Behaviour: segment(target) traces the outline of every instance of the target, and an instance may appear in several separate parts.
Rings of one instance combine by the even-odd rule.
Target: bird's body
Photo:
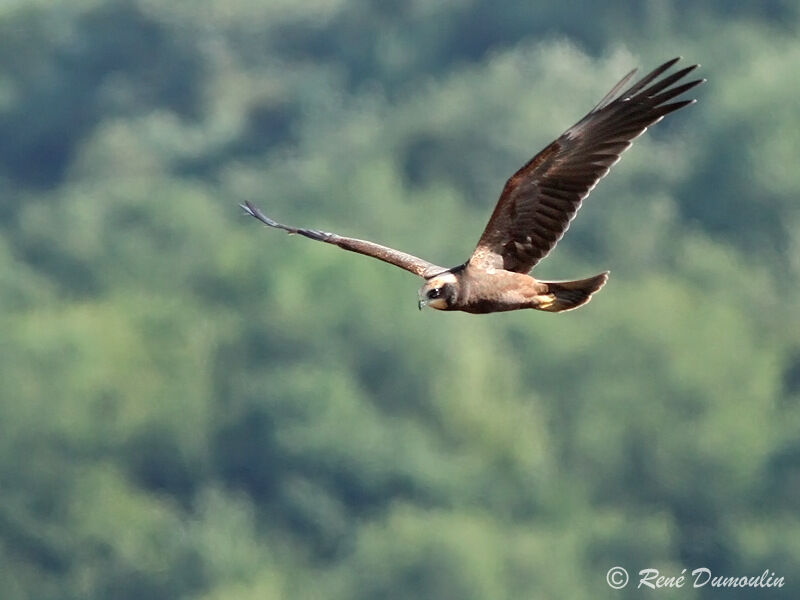
[[[428,280],[421,289],[419,295],[420,307],[426,305],[439,310],[456,310],[474,314],[482,314],[494,312],[503,312],[528,308],[552,312],[560,312],[577,307],[586,302],[607,281],[607,272],[584,280],[565,282],[546,282],[538,280],[529,275],[501,269],[483,270],[467,264],[445,272]]]
[[[246,212],[269,226],[328,243],[393,264],[424,278],[425,282],[419,292],[419,307],[428,306],[440,310],[480,314],[529,308],[551,312],[572,310],[586,303],[607,281],[607,271],[583,280],[552,282],[540,281],[527,274],[559,241],[584,199],[636,137],[667,114],[694,102],[690,100],[669,101],[703,81],[697,80],[675,85],[698,65],[691,66],[661,77],[679,59],[672,59],[623,91],[636,71],[630,72],[582,119],[529,161],[508,180],[478,244],[469,260],[462,265],[447,269],[411,255],[371,242],[320,231],[285,226],[269,218],[248,201],[242,206]]]

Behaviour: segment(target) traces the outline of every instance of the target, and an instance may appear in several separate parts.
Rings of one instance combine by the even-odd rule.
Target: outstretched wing
[[[676,58],[663,64],[637,82],[621,92],[635,74],[635,70],[626,75],[588,114],[533,158],[507,181],[499,200],[469,262],[481,268],[501,268],[512,271],[526,273],[553,248],[563,235],[584,199],[638,136],[666,115],[696,101],[694,100],[669,101],[705,80],[701,79],[675,85],[699,65],[690,66],[664,77],[658,78],[680,59]]]
[[[350,251],[372,257],[399,267],[421,277],[429,277],[445,270],[444,268],[406,253],[368,241],[340,236],[332,233],[315,230],[290,227],[279,223],[264,215],[258,208],[248,201],[241,205],[245,212],[268,226],[284,230],[291,234],[298,234],[313,240],[329,243]]]

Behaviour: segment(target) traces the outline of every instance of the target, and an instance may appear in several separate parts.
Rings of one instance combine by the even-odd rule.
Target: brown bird
[[[448,270],[412,255],[368,241],[345,237],[322,231],[290,227],[268,218],[249,201],[241,206],[247,213],[269,226],[328,243],[393,264],[426,279],[419,292],[418,307],[429,306],[439,310],[487,313],[528,308],[552,312],[572,310],[586,303],[607,282],[608,272],[575,281],[542,282],[527,274],[560,240],[584,199],[638,136],[666,115],[694,102],[690,100],[669,101],[706,80],[700,79],[677,84],[699,65],[692,65],[662,77],[680,58],[674,58],[626,88],[636,71],[631,71],[584,117],[529,161],[508,180],[475,250],[467,262]]]

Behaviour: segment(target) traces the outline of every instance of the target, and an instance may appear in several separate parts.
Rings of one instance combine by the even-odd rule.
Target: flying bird
[[[706,80],[700,79],[679,83],[699,65],[692,65],[665,75],[681,58],[676,58],[666,62],[633,84],[629,84],[636,73],[635,69],[622,78],[590,112],[525,164],[506,182],[500,197],[471,257],[464,263],[452,268],[444,268],[410,254],[371,242],[312,229],[289,227],[269,218],[250,202],[240,205],[246,212],[266,225],[378,259],[406,270],[426,280],[418,292],[418,307],[480,314],[529,308],[551,312],[569,311],[585,304],[607,281],[608,271],[588,278],[571,281],[539,281],[527,273],[550,252],[564,234],[584,199],[638,136],[666,115],[695,102],[695,99],[671,101]]]

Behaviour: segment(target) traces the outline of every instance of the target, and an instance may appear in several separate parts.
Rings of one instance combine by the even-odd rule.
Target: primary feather
[[[635,70],[625,76],[587,115],[534,157],[508,180],[491,217],[470,260],[470,264],[480,268],[498,268],[525,274],[553,248],[563,235],[584,199],[638,136],[669,113],[689,104],[695,100],[669,101],[703,81],[699,79],[673,86],[698,66],[692,65],[660,79],[661,75],[677,62],[677,58],[666,62],[626,89],[621,91],[634,75]]]

